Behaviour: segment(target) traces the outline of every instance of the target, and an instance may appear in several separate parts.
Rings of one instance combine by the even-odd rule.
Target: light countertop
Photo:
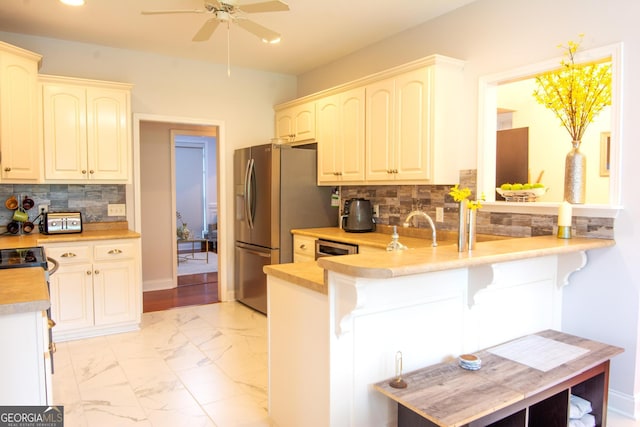
[[[0,315],[39,311],[47,310],[50,305],[49,296],[44,269],[37,267],[0,269],[0,311]]]
[[[424,247],[410,248],[404,251],[349,255],[334,257],[324,257],[315,262],[297,264],[284,264],[277,266],[267,266],[263,269],[268,275],[272,275],[312,289],[317,289],[317,282],[308,280],[308,277],[321,277],[325,270],[361,278],[388,278],[483,265],[544,256],[564,254],[614,246],[615,240],[581,238],[559,239],[554,236],[541,236],[537,237],[497,240],[476,243],[474,251],[459,253],[455,244],[444,245],[436,247]],[[297,276],[296,280],[292,280],[292,276]]]
[[[65,234],[54,234],[50,235],[35,233],[24,235],[5,235],[0,238],[0,249],[13,248],[20,248],[38,246],[54,243],[66,243],[79,242],[85,240],[102,240],[139,238],[140,234],[130,230],[111,229],[107,230],[86,230],[81,233]]]
[[[361,233],[347,232],[337,227],[324,227],[326,228],[292,229],[292,234],[317,238],[370,247],[385,249],[391,240],[391,235],[381,232],[367,232]],[[405,245],[411,248],[430,247],[432,243],[431,239],[404,236],[400,235],[399,241]]]

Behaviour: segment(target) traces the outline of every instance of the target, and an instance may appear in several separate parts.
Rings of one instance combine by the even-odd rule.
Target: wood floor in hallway
[[[218,277],[217,273],[204,273],[200,274],[187,275],[178,277],[178,285],[176,288],[165,290],[143,292],[143,312],[149,312],[165,310],[171,308],[214,303],[219,302],[218,289]]]

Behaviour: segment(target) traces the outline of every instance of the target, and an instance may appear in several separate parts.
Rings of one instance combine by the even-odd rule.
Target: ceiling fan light
[[[82,6],[85,4],[85,0],[58,0],[62,3],[66,5],[73,6]]]

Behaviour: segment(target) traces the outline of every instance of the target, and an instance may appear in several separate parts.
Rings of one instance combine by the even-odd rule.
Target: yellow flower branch
[[[459,202],[466,201],[468,208],[474,210],[482,208],[481,199],[483,202],[486,198],[483,192],[481,198],[475,201],[467,200],[471,195],[471,190],[467,187],[460,189],[459,184],[455,184],[450,190],[449,195],[453,197],[454,201]]]
[[[592,122],[605,107],[611,105],[611,83],[612,77],[610,61],[591,63],[576,64],[576,55],[583,37],[581,34],[579,42],[569,41],[567,46],[560,45],[565,51],[565,56],[561,61],[559,69],[537,76],[536,80],[538,87],[533,94],[534,98],[541,104],[552,111],[567,130],[572,138],[575,145],[580,143],[588,125]]]

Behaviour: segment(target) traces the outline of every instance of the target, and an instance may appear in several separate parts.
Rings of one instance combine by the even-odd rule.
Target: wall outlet
[[[373,215],[374,217],[379,218],[379,204],[374,204],[373,209]]]
[[[38,206],[38,213],[45,213],[49,211],[49,205],[45,204],[41,204],[39,205]]]
[[[126,205],[124,204],[108,204],[108,216],[126,216]]]
[[[444,211],[443,207],[436,207],[436,222],[444,222]]]

